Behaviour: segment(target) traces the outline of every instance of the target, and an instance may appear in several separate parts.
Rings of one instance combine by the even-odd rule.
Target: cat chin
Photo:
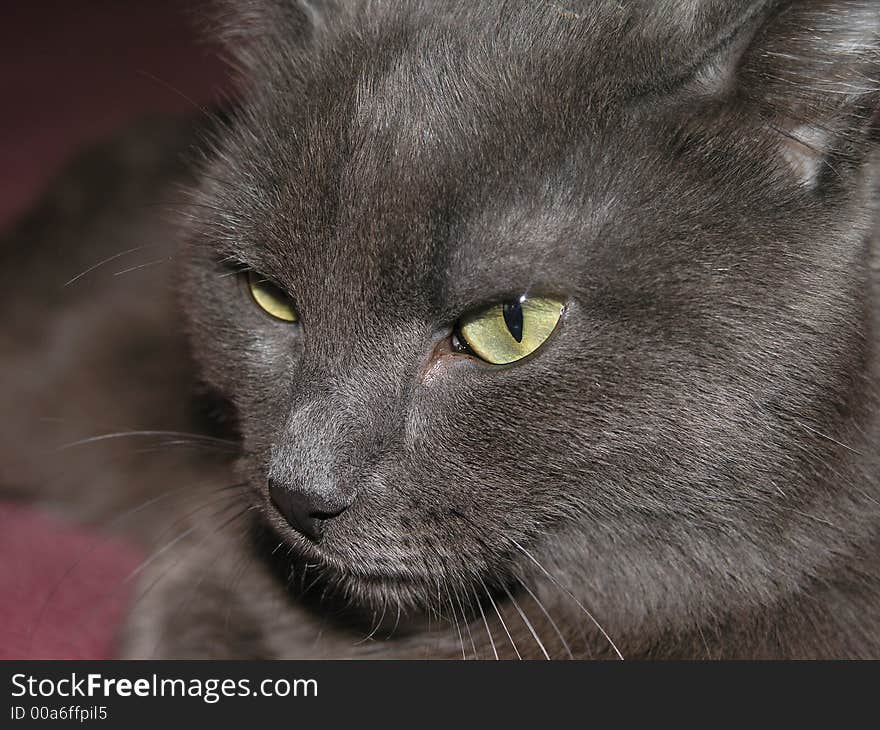
[[[258,503],[254,546],[257,558],[268,567],[279,583],[296,600],[312,606],[317,614],[325,614],[329,608],[356,622],[359,616],[366,622],[375,624],[377,612],[385,612],[394,619],[396,633],[405,630],[405,626],[423,628],[420,623],[444,614],[451,596],[457,596],[462,608],[477,615],[482,603],[500,604],[517,591],[516,582],[501,568],[479,574],[450,576],[439,562],[434,572],[418,571],[413,567],[425,562],[424,556],[390,557],[373,554],[369,560],[359,560],[355,548],[340,536],[333,537],[317,545],[295,531],[277,511],[267,497]]]

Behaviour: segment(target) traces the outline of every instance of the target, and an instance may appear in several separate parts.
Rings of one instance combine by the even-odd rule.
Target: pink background
[[[41,0],[4,3],[0,16],[0,99],[0,231],[5,230],[22,214],[76,151],[132,120],[145,115],[194,114],[197,105],[218,98],[228,82],[225,66],[219,61],[216,48],[200,40],[196,19],[206,4],[153,0]],[[138,549],[96,532],[81,530],[21,504],[0,503],[0,659],[27,658],[109,659],[114,653],[114,638],[131,596],[137,567],[143,558]]]

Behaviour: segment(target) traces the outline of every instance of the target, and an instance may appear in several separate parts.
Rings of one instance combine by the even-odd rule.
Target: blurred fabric
[[[121,624],[142,557],[137,549],[117,539],[75,528],[36,510],[18,505],[0,503],[0,659],[103,659],[113,657],[115,636]]]
[[[185,3],[168,0],[91,0],[61,1],[4,2],[0,15],[0,100],[0,232],[8,228],[35,200],[43,189],[77,151],[142,116],[198,114],[199,106],[219,98],[229,76],[214,47],[201,39],[199,25],[206,9],[203,3]],[[50,516],[29,505],[0,502],[0,659],[23,658],[101,659],[114,656],[114,641],[132,595],[137,569],[144,559],[138,548],[97,531],[66,524],[62,515]]]

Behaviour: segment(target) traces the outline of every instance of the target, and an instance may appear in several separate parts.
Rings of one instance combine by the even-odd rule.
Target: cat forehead
[[[278,48],[270,38],[262,48],[263,59],[254,73],[258,112],[256,121],[292,152],[292,164],[309,179],[320,173],[337,174],[341,183],[394,170],[402,180],[415,167],[440,177],[451,152],[478,162],[484,170],[509,157],[511,152],[531,146],[544,150],[553,138],[565,146],[584,136],[658,82],[667,88],[670,76],[691,72],[694,62],[765,2],[707,0],[561,0],[545,3],[523,2],[381,2],[346,4],[331,11],[309,41],[287,39],[291,47]]]
[[[511,3],[513,17],[498,16],[498,6],[490,2],[477,12],[484,24],[475,28],[405,14],[383,28],[368,24],[357,32],[341,32],[282,66],[276,64],[257,95],[240,139],[238,179],[246,178],[240,194],[255,226],[262,229],[248,255],[281,280],[290,275],[292,288],[308,287],[297,271],[333,279],[340,287],[350,277],[360,291],[392,285],[413,289],[414,282],[436,289],[469,283],[476,289],[528,281],[543,271],[566,271],[572,238],[587,244],[616,200],[614,168],[623,165],[635,137],[620,112],[625,102],[608,86],[616,77],[601,51],[612,44],[585,31],[583,24],[598,20],[579,16],[573,29],[569,18]],[[607,23],[610,11],[602,4],[600,20]],[[692,25],[699,12],[693,10],[686,25]],[[571,170],[578,171],[573,195]]]
[[[352,80],[347,101],[321,105],[310,117],[292,122],[287,155],[271,154],[258,160],[286,189],[265,219],[286,221],[285,235],[260,238],[272,248],[281,249],[287,244],[299,261],[330,268],[341,254],[359,262],[361,278],[368,264],[393,269],[397,280],[419,276],[422,262],[432,260],[435,273],[442,271],[452,281],[498,276],[522,280],[544,259],[558,260],[560,240],[576,232],[579,239],[588,239],[614,201],[614,186],[608,177],[618,177],[610,158],[627,154],[633,138],[620,146],[619,135],[586,123],[586,110],[577,125],[563,112],[552,114],[552,101],[527,98],[538,89],[504,89],[450,105],[448,88],[462,89],[470,80],[452,79],[442,71],[419,71],[415,81],[410,69],[396,65],[381,77],[362,75]],[[437,79],[437,87],[427,83],[426,75]],[[395,261],[413,264],[402,268]]]
[[[275,146],[250,157],[273,170],[311,211],[332,207],[334,217],[348,214],[361,221],[374,218],[392,203],[408,211],[443,216],[445,212],[428,209],[453,203],[459,208],[485,204],[488,198],[507,198],[525,193],[524,177],[541,181],[531,195],[553,194],[549,178],[575,153],[583,159],[592,147],[607,145],[608,119],[622,108],[585,86],[582,67],[564,52],[547,55],[516,49],[505,55],[490,45],[468,42],[432,27],[427,39],[419,37],[407,44],[394,33],[342,41],[310,62],[309,81],[296,83],[285,93],[262,93],[250,127],[259,126]],[[280,83],[271,82],[269,88],[284,88]],[[304,211],[299,220],[314,218]]]
[[[558,66],[567,58],[580,64],[584,85],[597,78],[606,90],[618,86],[648,87],[685,68],[754,15],[775,4],[774,0],[517,0],[445,0],[441,2],[417,0],[251,0],[245,14],[231,12],[229,20],[229,35],[241,38],[243,28],[253,28],[252,38],[231,48],[258,75],[268,68],[298,67],[291,72],[298,75],[317,56],[338,50],[359,64],[374,61],[385,63],[398,51],[413,51],[421,64],[428,65],[436,58],[457,56],[460,48],[510,63],[522,58],[551,57]],[[359,53],[358,46],[367,50],[366,54]]]

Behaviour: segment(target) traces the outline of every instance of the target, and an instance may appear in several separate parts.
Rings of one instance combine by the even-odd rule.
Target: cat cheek
[[[423,386],[431,386],[437,380],[447,375],[448,369],[451,365],[450,361],[452,356],[444,356],[433,361],[423,373],[421,378]]]

